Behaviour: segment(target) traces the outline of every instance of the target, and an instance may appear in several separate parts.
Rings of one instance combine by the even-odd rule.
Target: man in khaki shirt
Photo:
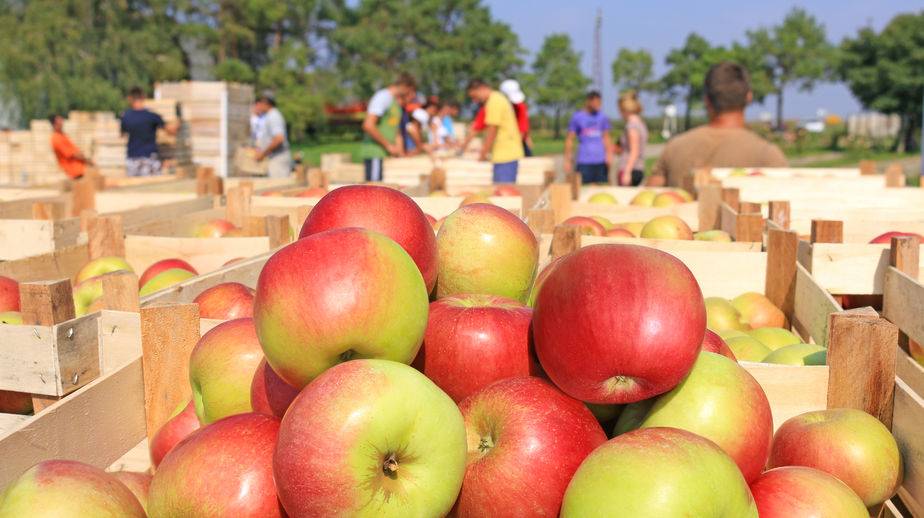
[[[729,62],[723,62],[712,66],[705,77],[705,103],[710,123],[685,132],[671,139],[665,147],[646,184],[654,186],[682,186],[684,177],[695,168],[704,167],[788,167],[788,162],[779,147],[764,140],[745,126],[744,110],[752,99],[748,73],[742,66]]]

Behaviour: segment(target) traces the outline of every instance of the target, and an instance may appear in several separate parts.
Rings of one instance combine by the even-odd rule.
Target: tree
[[[838,74],[847,84],[853,94],[868,109],[901,116],[902,124],[895,148],[913,149],[915,130],[922,127],[922,99],[924,95],[924,75],[920,74],[924,68],[924,12],[913,14],[902,14],[894,17],[879,35],[871,28],[862,28],[854,38],[845,38],[840,46],[840,59],[838,65]]]
[[[559,138],[561,134],[560,122],[563,111],[577,107],[585,95],[591,81],[581,70],[580,65],[581,55],[573,49],[570,37],[565,34],[552,34],[546,37],[532,65],[532,75],[529,82],[534,88],[537,104],[552,111],[554,120],[554,138]]]
[[[695,33],[690,33],[686,39],[682,48],[670,50],[664,61],[670,68],[660,81],[660,89],[663,97],[673,98],[679,95],[683,97],[685,104],[684,129],[689,129],[691,125],[691,114],[693,106],[701,102],[704,95],[704,83],[706,74],[712,65],[732,57],[730,53],[723,47],[714,47],[703,37]]]
[[[648,91],[655,88],[653,77],[653,58],[647,50],[641,49],[635,51],[625,48],[621,48],[611,66],[613,82],[619,90],[633,90],[637,92]]]
[[[518,38],[509,26],[493,19],[488,8],[478,0],[457,0],[449,2],[441,0],[361,0],[356,7],[343,9],[336,20],[336,27],[330,34],[330,43],[346,86],[356,95],[365,98],[394,79],[397,72],[405,71],[415,75],[423,92],[461,100],[466,83],[475,77],[494,82],[514,74],[522,64]]]
[[[830,76],[833,65],[833,49],[827,41],[824,26],[802,8],[794,8],[787,15],[781,24],[769,29],[763,28],[747,32],[748,42],[755,52],[765,56],[762,71],[770,81],[771,91],[776,97],[776,126],[782,129],[783,117],[784,92],[787,86],[793,84],[803,91],[811,91],[816,83]]]

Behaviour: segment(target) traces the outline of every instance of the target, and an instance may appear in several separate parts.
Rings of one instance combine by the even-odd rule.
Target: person
[[[521,135],[524,151],[524,155],[528,157],[533,156],[532,150],[533,145],[530,133],[530,125],[528,111],[528,107],[525,101],[525,96],[518,82],[512,79],[508,79],[501,83],[499,89],[506,96],[513,106],[515,111],[519,130]]]
[[[607,183],[609,166],[612,161],[613,151],[613,145],[611,137],[611,125],[609,119],[601,112],[602,102],[600,93],[596,91],[589,91],[585,97],[585,104],[584,108],[574,113],[571,117],[565,142],[564,161],[566,171],[571,173],[575,168],[581,175],[583,183]],[[578,142],[578,148],[575,166],[572,166],[574,155],[573,151],[575,138]]]
[[[493,183],[515,183],[518,171],[518,160],[524,156],[522,139],[513,107],[507,98],[499,92],[494,90],[482,80],[474,79],[469,84],[467,90],[468,94],[473,101],[484,105],[485,137],[479,155],[479,160],[487,160],[487,155],[490,150],[493,165]]]
[[[625,122],[625,130],[620,137],[620,158],[617,168],[617,184],[623,186],[639,186],[644,178],[644,152],[648,138],[648,128],[640,115],[642,108],[635,91],[629,90],[620,95],[618,105],[621,116]]]
[[[781,150],[775,145],[762,139],[758,135],[746,128],[744,110],[753,98],[747,70],[740,65],[732,62],[723,62],[712,66],[705,76],[705,102],[709,123],[676,136],[667,143],[648,180],[648,185],[683,186],[684,178],[698,167],[787,167],[787,161]]]
[[[377,91],[370,100],[367,107],[367,113],[362,125],[364,140],[361,150],[364,163],[366,181],[381,181],[383,177],[383,159],[389,156],[396,157],[404,155],[403,135],[400,127],[402,122],[403,112],[402,106],[407,98],[411,97],[411,93],[416,91],[416,80],[408,74],[402,74],[390,85]]]
[[[281,112],[276,108],[276,104],[272,95],[268,93],[263,93],[255,100],[254,109],[260,120],[256,127],[258,132],[256,136],[255,143],[257,150],[254,158],[258,161],[267,160],[267,176],[273,178],[284,178],[290,175],[292,170],[292,159],[287,138],[286,122]]]
[[[51,139],[51,146],[58,162],[59,166],[71,180],[78,180],[82,178],[85,173],[87,165],[92,165],[92,161],[83,154],[80,150],[63,131],[64,117],[58,114],[54,114],[48,118],[52,125],[53,131]]]
[[[454,146],[458,143],[455,132],[454,119],[458,117],[459,111],[459,106],[457,102],[453,101],[447,101],[442,104],[438,113],[442,126],[439,132],[445,144],[449,146]]]
[[[422,104],[417,98],[415,93],[411,96],[411,100],[403,106],[402,123],[401,129],[404,141],[404,156],[415,156],[428,151],[424,137],[424,129],[429,121],[429,117]]]
[[[162,165],[159,158],[157,142],[157,129],[163,129],[174,136],[178,129],[178,121],[167,126],[161,116],[146,109],[144,91],[139,87],[134,87],[129,90],[128,96],[129,108],[121,114],[120,123],[121,134],[128,135],[126,167],[126,175],[131,176],[148,176],[160,174]]]

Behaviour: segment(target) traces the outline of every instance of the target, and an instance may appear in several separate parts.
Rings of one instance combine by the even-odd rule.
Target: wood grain
[[[722,188],[722,201],[726,204],[732,209],[737,213],[739,209],[740,195],[740,189],[736,188]]]
[[[556,225],[560,223],[572,215],[571,212],[572,196],[570,184],[554,183],[549,186],[548,190],[549,202],[550,206],[553,211]]]
[[[794,310],[794,299],[795,295],[798,236],[794,231],[770,230],[768,234],[767,245],[767,270],[764,294],[784,313],[786,320],[784,327],[789,327]]]
[[[136,312],[140,309],[138,278],[133,272],[121,271],[109,273],[101,276],[103,292],[102,301],[102,309],[118,311],[132,311]]]
[[[87,221],[88,247],[89,256],[91,260],[103,257],[125,257],[125,234],[123,228],[122,216],[118,215],[111,216],[98,216]]]
[[[699,188],[698,197],[698,212],[699,224],[698,229],[701,231],[719,229],[721,224],[721,214],[722,192],[721,185],[713,184],[707,184]]]
[[[552,233],[554,230],[554,212],[550,209],[529,209],[526,213],[525,221],[529,227],[537,237],[544,233]]]
[[[828,322],[830,314],[842,311],[841,307],[827,291],[816,282],[810,273],[801,264],[796,266],[796,281],[792,319],[792,324],[794,328],[806,342],[811,340],[826,347],[829,339]]]
[[[75,308],[70,280],[66,279],[51,281],[36,281],[20,283],[20,301],[23,324],[28,325],[53,326],[58,323],[75,318]]]
[[[812,220],[811,225],[811,230],[810,239],[812,243],[843,243],[843,222],[830,220]]]
[[[924,516],[924,480],[924,443],[921,432],[924,428],[924,399],[901,379],[895,379],[894,415],[892,430],[900,450],[903,464],[904,476],[899,495],[902,501],[915,517]]]
[[[787,201],[769,201],[769,219],[785,230],[789,230],[791,221],[790,214],[790,203]]]
[[[90,209],[95,209],[96,205],[95,201],[96,187],[94,183],[88,178],[83,179],[72,182],[72,194],[71,216],[79,216],[83,210]]]
[[[889,264],[913,279],[919,278],[920,270],[920,238],[913,236],[908,237],[895,237],[891,238],[889,259]]]
[[[554,259],[578,250],[581,246],[581,229],[572,225],[557,225],[554,229],[551,247],[551,257]]]

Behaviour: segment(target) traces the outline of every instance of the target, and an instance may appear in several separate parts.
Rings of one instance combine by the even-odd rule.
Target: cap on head
[[[519,104],[525,101],[525,94],[523,93],[519,83],[515,80],[511,79],[506,79],[500,85],[499,90],[514,104]]]

